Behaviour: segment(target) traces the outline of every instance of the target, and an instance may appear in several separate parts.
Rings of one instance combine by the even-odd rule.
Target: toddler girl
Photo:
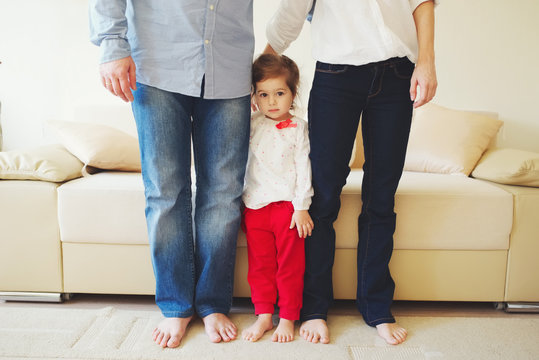
[[[259,111],[252,116],[249,153],[243,198],[246,208],[244,214],[244,228],[247,238],[249,267],[248,276],[255,312],[258,317],[255,323],[243,332],[243,339],[256,342],[266,331],[273,329],[272,315],[278,297],[280,323],[272,336],[272,341],[285,342],[292,341],[294,337],[294,321],[298,320],[302,303],[303,282],[305,263],[304,238],[311,233],[314,226],[308,211],[313,193],[311,182],[311,171],[309,155],[308,127],[305,121],[291,115],[290,111],[298,89],[299,71],[296,64],[286,56],[264,54],[257,58],[253,65],[252,77],[253,87],[253,102]]]

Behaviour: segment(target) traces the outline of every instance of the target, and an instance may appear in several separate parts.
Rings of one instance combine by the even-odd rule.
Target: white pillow
[[[473,171],[472,176],[476,178],[482,179],[504,184],[530,186],[535,187],[539,187],[539,153],[532,152],[521,150],[505,148],[506,149],[493,149],[487,152],[481,159]]]
[[[83,164],[60,144],[55,145],[47,145],[25,150],[14,150],[6,152],[0,152],[0,179],[33,180],[39,180],[55,182],[61,182],[80,177]]]
[[[484,152],[504,122],[486,115],[465,111],[453,110],[430,103],[415,110],[411,128],[404,170],[423,172],[457,174],[469,175]]]
[[[122,131],[106,125],[66,121],[53,121],[48,124],[54,129],[58,136],[60,141],[68,150],[85,164],[85,169],[82,171],[87,171],[86,167],[88,166],[100,169],[128,171],[141,171],[141,166],[138,142],[136,138]]]

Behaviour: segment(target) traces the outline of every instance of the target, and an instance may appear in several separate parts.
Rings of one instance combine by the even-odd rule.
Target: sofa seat
[[[404,172],[396,197],[397,229],[395,236],[395,251],[390,265],[397,284],[395,298],[403,300],[452,300],[503,301],[508,247],[512,223],[513,197],[510,193],[490,183],[466,177],[423,173]],[[58,188],[58,218],[62,243],[65,292],[153,294],[155,286],[151,265],[144,214],[144,196],[141,175],[137,173],[105,172],[71,181]],[[334,272],[335,298],[353,299],[356,291],[356,272],[349,269],[355,269],[357,238],[357,217],[360,211],[362,171],[353,169],[343,190],[341,214],[335,225],[337,239]],[[246,279],[247,255],[244,233],[239,233],[236,266],[235,296],[251,296]]]

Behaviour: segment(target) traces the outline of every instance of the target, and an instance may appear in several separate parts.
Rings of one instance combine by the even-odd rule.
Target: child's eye
[[[280,91],[276,93],[278,94],[276,95],[281,96],[285,95],[284,91]]]
[[[259,93],[259,97],[267,97],[267,94],[265,93]]]

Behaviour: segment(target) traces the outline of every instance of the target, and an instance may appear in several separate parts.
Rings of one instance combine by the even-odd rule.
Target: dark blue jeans
[[[333,298],[332,283],[332,270],[335,252],[335,234],[333,226],[340,208],[340,195],[350,170],[348,166],[359,121],[361,117],[365,159],[362,189],[362,207],[358,222],[359,239],[357,259],[358,269],[357,305],[367,324],[373,326],[383,323],[395,322],[390,310],[394,291],[394,285],[388,266],[392,254],[396,217],[394,210],[394,196],[402,173],[411,122],[413,105],[409,94],[410,80],[415,65],[406,58],[393,58],[385,61],[359,66],[337,65],[318,62],[309,101],[309,123],[314,196],[310,211],[315,224],[312,236],[305,241],[306,253],[306,266],[302,320],[325,319]]]

